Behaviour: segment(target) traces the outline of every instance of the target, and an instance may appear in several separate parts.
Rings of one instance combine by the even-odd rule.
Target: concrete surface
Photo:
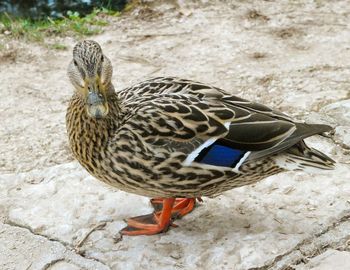
[[[350,254],[349,252],[341,251],[331,249],[329,250],[328,250],[322,254],[310,260],[310,262],[304,267],[298,269],[326,270],[343,270],[350,269],[349,263],[350,261]]]
[[[167,75],[183,77],[216,85],[245,98],[252,99],[285,112],[300,120],[329,124],[335,127],[335,133],[329,137],[313,137],[308,140],[309,144],[328,154],[338,162],[335,171],[313,174],[287,172],[271,177],[255,185],[232,190],[215,199],[207,199],[192,214],[177,222],[179,226],[162,235],[147,237],[120,237],[117,232],[125,225],[122,219],[151,211],[148,199],[114,190],[93,179],[73,160],[68,148],[65,129],[65,111],[72,89],[65,74],[75,40],[56,38],[69,46],[69,51],[51,51],[38,45],[17,41],[9,41],[0,36],[0,42],[5,43],[5,52],[0,52],[0,123],[0,269],[250,269],[327,269],[329,265],[350,269],[349,255],[350,221],[350,119],[350,64],[350,35],[349,22],[350,6],[347,1],[319,1],[185,1],[168,1],[139,8],[131,14],[114,19],[104,33],[93,38],[99,42],[114,64],[114,85],[120,89],[150,76]],[[14,54],[9,59],[5,53]]]

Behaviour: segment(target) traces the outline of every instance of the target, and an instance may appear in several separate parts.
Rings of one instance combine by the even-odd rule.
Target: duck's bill
[[[86,103],[86,109],[89,116],[97,119],[105,117],[108,113],[108,106],[104,96],[95,92],[89,92]]]

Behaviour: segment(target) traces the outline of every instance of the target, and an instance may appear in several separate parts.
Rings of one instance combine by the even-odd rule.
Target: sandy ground
[[[284,173],[269,178],[255,185],[232,190],[215,199],[208,199],[190,215],[177,222],[179,226],[162,235],[121,239],[117,233],[124,225],[123,218],[150,212],[148,199],[114,190],[93,179],[73,159],[68,148],[65,127],[65,110],[73,89],[66,76],[66,69],[75,41],[68,38],[60,41],[70,46],[68,51],[48,50],[38,45],[20,42],[0,40],[5,47],[0,54],[0,269],[141,269],[273,269],[350,269],[350,90],[350,6],[348,1],[189,1],[150,3],[148,8],[141,8],[126,16],[116,18],[104,33],[93,38],[100,43],[114,65],[114,83],[117,90],[148,77],[163,75],[179,76],[216,85],[240,96],[266,104],[307,122],[328,123],[336,128],[331,138],[317,137],[309,139],[309,143],[333,157],[339,163],[334,171],[312,175],[304,173]]]

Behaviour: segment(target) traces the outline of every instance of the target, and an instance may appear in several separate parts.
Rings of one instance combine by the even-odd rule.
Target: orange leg
[[[167,198],[163,200],[163,209],[159,212],[147,215],[130,218],[127,221],[128,226],[121,230],[121,234],[126,235],[152,235],[167,231],[171,222],[171,218],[173,206],[174,206],[175,198]]]
[[[201,202],[202,202],[202,200],[199,196],[198,198],[176,198],[175,201],[174,205],[172,209],[172,218],[180,218],[191,212],[194,208],[196,203],[196,199]],[[163,203],[164,199],[160,198],[153,198],[152,200],[151,198],[151,203],[155,210],[157,212],[161,211],[163,207]]]

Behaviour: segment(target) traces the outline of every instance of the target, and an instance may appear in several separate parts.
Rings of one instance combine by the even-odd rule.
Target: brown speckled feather
[[[308,125],[294,122],[289,117],[266,106],[236,97],[218,88],[192,81],[169,77],[159,77],[145,81],[123,90],[115,92],[111,82],[112,72],[111,62],[102,52],[101,48],[95,41],[84,41],[77,44],[73,51],[73,60],[68,67],[68,75],[76,90],[69,104],[66,117],[68,135],[70,146],[75,157],[86,170],[98,179],[122,190],[150,197],[185,197],[214,196],[233,188],[254,183],[266,177],[285,170],[331,169],[334,163],[330,158],[316,150],[308,148],[302,140],[306,137],[327,131],[331,128],[324,125]],[[216,152],[215,163],[198,158],[217,143],[242,154],[230,165],[221,165],[220,160],[220,152]]]

